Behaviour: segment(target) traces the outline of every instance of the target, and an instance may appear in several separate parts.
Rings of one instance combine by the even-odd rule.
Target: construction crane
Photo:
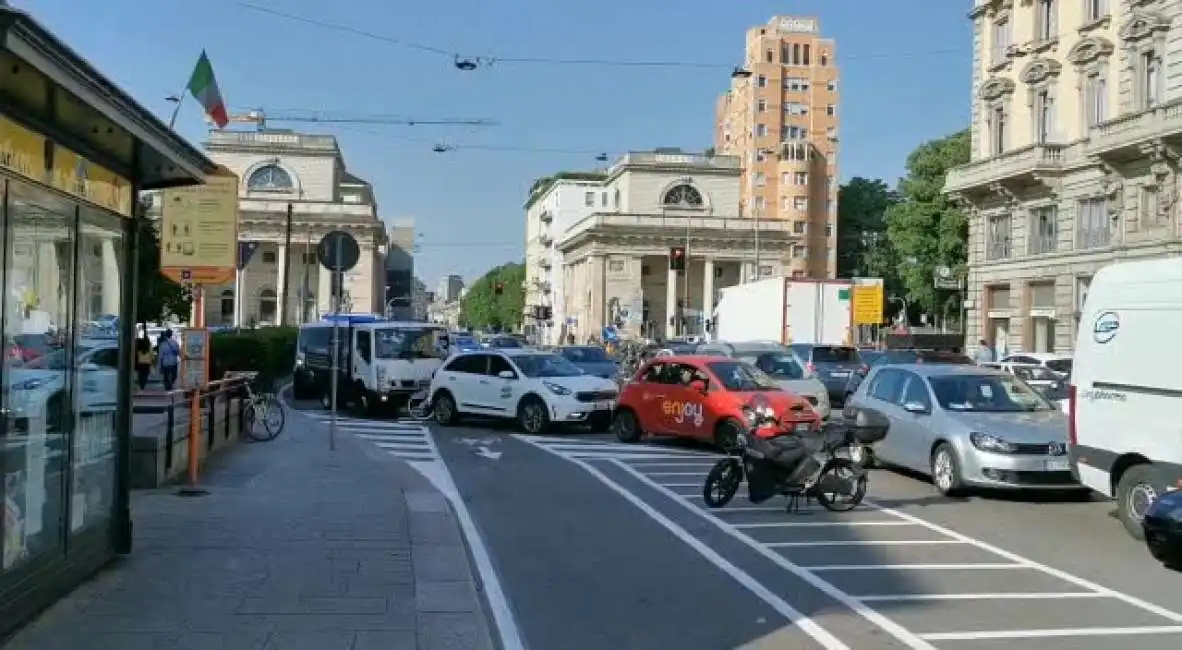
[[[497,126],[500,122],[479,118],[435,118],[417,119],[386,115],[367,115],[347,116],[325,112],[309,111],[270,113],[261,108],[242,113],[229,115],[229,122],[234,123],[246,123],[255,124],[260,131],[266,129],[269,122],[315,123],[328,124],[354,124],[411,126],[424,125],[487,126]]]

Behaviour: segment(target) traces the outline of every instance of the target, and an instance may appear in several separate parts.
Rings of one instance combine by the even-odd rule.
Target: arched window
[[[220,311],[223,322],[233,320],[235,311],[235,307],[234,294],[233,290],[227,289],[222,292],[220,303]]]
[[[293,189],[294,185],[291,175],[285,170],[277,165],[271,164],[256,169],[248,178],[247,185],[250,190],[259,191],[287,191]]]
[[[681,184],[674,187],[667,191],[663,198],[662,203],[665,207],[676,208],[687,208],[694,209],[703,207],[703,198],[699,191],[693,187],[687,184]]]
[[[260,322],[275,324],[277,312],[277,296],[275,291],[271,289],[263,289],[260,294],[259,317]]]

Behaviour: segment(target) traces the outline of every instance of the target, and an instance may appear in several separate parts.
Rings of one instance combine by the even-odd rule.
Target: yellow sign
[[[852,315],[854,325],[879,325],[883,322],[884,299],[884,290],[882,284],[863,284],[853,286]]]
[[[44,137],[24,128],[12,121],[0,115],[0,167],[27,178],[40,182],[45,180],[46,160],[45,150],[46,141]]]
[[[132,195],[130,183],[106,168],[91,162],[82,156],[58,144],[54,149],[50,185],[76,197],[126,216],[130,216],[132,212]]]
[[[238,177],[223,168],[220,172],[207,178],[205,184],[162,191],[161,248],[161,271],[175,281],[197,284],[221,284],[233,280],[236,268],[238,247]]]

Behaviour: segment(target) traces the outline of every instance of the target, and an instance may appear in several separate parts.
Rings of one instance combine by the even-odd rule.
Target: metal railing
[[[146,397],[159,398],[167,403],[159,405],[133,404],[133,413],[166,415],[165,430],[165,448],[164,469],[166,473],[172,470],[174,463],[178,406],[186,411],[190,411],[195,391],[201,400],[199,415],[206,419],[196,427],[190,421],[190,436],[195,431],[199,432],[204,424],[207,450],[214,447],[217,434],[216,410],[220,397],[223,410],[223,440],[229,440],[232,432],[234,398],[241,398],[241,392],[248,379],[243,377],[230,377],[211,382],[203,389],[186,388],[139,394]],[[238,431],[242,432],[245,400],[239,399],[238,414]]]

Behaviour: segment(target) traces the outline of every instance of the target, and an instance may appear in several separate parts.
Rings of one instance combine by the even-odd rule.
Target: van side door
[[[363,385],[365,389],[372,391],[378,389],[373,368],[373,339],[371,331],[360,329],[354,330],[352,354],[350,356],[351,366],[350,379]]]

